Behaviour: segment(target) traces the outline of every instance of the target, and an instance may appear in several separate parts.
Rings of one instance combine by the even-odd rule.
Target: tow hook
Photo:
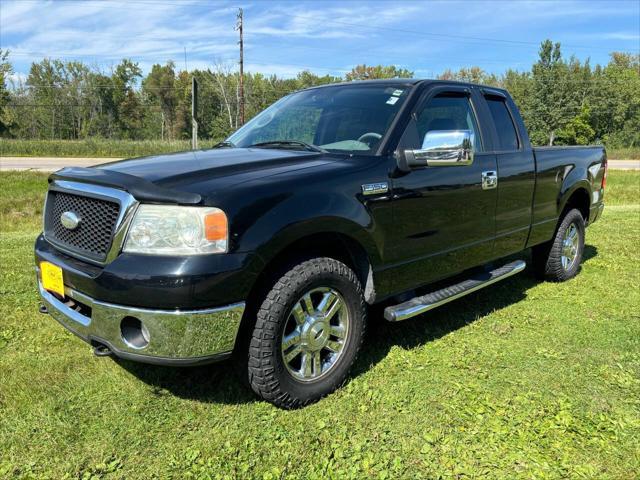
[[[44,314],[48,314],[48,310],[46,306],[44,304],[40,304],[39,307],[39,313]]]
[[[102,357],[111,356],[113,353],[107,346],[102,344],[99,344],[95,346],[93,351],[94,355],[98,357]]]

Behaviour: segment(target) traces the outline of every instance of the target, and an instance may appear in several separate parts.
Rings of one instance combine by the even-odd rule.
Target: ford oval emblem
[[[77,214],[71,211],[66,211],[61,214],[60,219],[62,225],[69,230],[73,230],[77,228],[80,223],[81,219],[79,218]]]

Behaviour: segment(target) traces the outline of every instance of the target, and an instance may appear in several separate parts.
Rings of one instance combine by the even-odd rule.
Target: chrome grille
[[[104,261],[110,248],[120,212],[120,206],[118,202],[101,199],[58,191],[49,190],[45,213],[45,237],[50,241],[70,251],[99,262]],[[61,222],[61,214],[69,211],[74,213],[81,219],[77,228],[71,230],[63,226]]]

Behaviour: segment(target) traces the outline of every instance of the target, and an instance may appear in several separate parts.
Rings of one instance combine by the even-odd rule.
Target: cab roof
[[[389,86],[400,86],[413,87],[418,85],[431,83],[438,84],[447,84],[471,87],[483,87],[498,91],[505,92],[503,88],[486,85],[450,80],[425,79],[403,78],[393,78],[391,79],[378,79],[366,80],[348,81],[314,86],[301,90],[308,90],[322,88],[345,86],[368,86],[372,85]]]

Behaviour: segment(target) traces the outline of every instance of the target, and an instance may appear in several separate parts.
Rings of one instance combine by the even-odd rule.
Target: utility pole
[[[198,84],[195,76],[192,76],[192,103],[191,107],[192,131],[192,149],[195,150],[198,148],[198,123],[197,119],[198,99]]]
[[[237,16],[237,25],[236,27],[239,32],[239,46],[240,50],[239,63],[239,117],[240,125],[243,125],[245,121],[245,109],[243,69],[243,11],[240,7]]]

